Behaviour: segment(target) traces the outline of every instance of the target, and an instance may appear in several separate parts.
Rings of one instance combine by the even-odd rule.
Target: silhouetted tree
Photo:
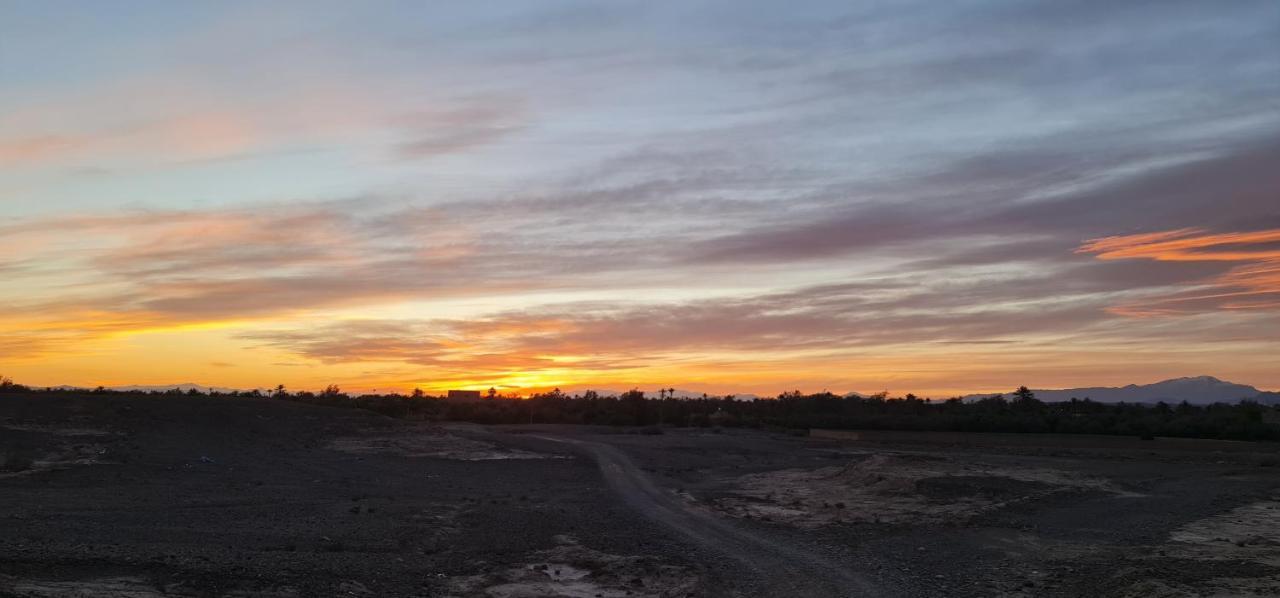
[[[487,424],[536,422],[581,424],[707,426],[733,426],[801,430],[806,428],[969,431],[982,432],[1041,432],[1128,435],[1146,438],[1183,437],[1280,441],[1280,405],[1263,405],[1245,400],[1234,404],[1193,405],[1183,401],[1176,405],[1106,404],[1084,398],[1045,404],[1024,387],[1014,391],[1012,403],[1000,395],[967,402],[958,397],[932,403],[909,394],[895,399],[882,392],[868,397],[840,396],[827,392],[808,395],[793,390],[772,399],[735,401],[733,396],[675,399],[671,389],[661,389],[659,398],[650,398],[636,388],[617,396],[601,396],[592,390],[571,398],[558,389],[522,400],[490,394],[491,400],[472,403],[452,403],[414,391],[415,402],[400,394],[347,396],[334,384],[318,394],[306,391],[283,392],[280,384],[275,393],[280,399],[326,406],[367,409],[390,416],[427,420],[467,421]],[[178,391],[115,391],[99,387],[90,392],[96,395],[127,396],[164,396],[183,401],[189,393]],[[24,392],[70,395],[85,394],[82,390],[29,389]],[[224,397],[261,397],[261,391],[206,394]],[[0,389],[12,393],[22,386],[0,376]]]
[[[0,376],[0,392],[28,392],[30,388],[21,384],[15,383],[12,378],[5,376]]]

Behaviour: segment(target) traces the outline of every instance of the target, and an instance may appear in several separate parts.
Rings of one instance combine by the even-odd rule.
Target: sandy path
[[[807,550],[772,539],[738,526],[711,513],[688,508],[687,504],[675,495],[659,487],[618,448],[601,443],[549,436],[536,436],[544,440],[572,444],[589,453],[598,463],[605,480],[630,506],[648,518],[672,529],[700,546],[733,558],[757,573],[758,595],[803,597],[860,596],[876,596],[884,594],[865,579],[851,571]]]

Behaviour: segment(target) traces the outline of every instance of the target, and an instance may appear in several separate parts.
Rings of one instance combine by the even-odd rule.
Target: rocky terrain
[[[243,398],[0,395],[0,596],[110,596],[123,598],[229,596],[671,597],[676,596],[1268,596],[1280,594],[1280,446],[1255,443],[1075,436],[815,431],[807,436],[743,429],[648,429],[560,426],[487,426],[404,422],[361,411]]]

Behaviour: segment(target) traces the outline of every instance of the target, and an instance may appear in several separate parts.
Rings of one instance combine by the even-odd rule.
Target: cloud
[[[460,319],[351,320],[245,333],[241,339],[323,365],[374,363],[409,367],[400,374],[404,379],[451,383],[540,387],[541,381],[574,380],[650,380],[679,371],[719,383],[745,384],[759,376],[837,379],[845,375],[876,376],[866,370],[872,362],[910,369],[913,355],[919,365],[981,352],[984,362],[1013,370],[1059,355],[1087,350],[1094,355],[1116,355],[1135,363],[1169,353],[1169,347],[1261,346],[1268,342],[1267,320],[1221,320],[1210,314],[1173,328],[1157,320],[1124,318],[1106,309],[1115,295],[1104,285],[1065,289],[1048,275],[980,276],[961,280],[921,280],[910,277],[877,282],[863,281],[807,287],[779,293],[666,302],[615,301],[551,304]]]
[[[396,124],[411,130],[406,134],[411,140],[400,142],[395,151],[401,158],[418,159],[455,153],[497,141],[524,129],[528,125],[526,109],[514,100],[507,98],[480,97],[461,100],[458,107],[421,112],[397,120]]]
[[[1210,233],[1198,227],[1093,239],[1080,246],[1078,253],[1094,254],[1099,260],[1151,260],[1163,262],[1223,262],[1237,264],[1222,274],[1188,283],[1161,294],[1151,295],[1110,308],[1114,313],[1131,316],[1159,316],[1182,315],[1215,310],[1280,310],[1280,229],[1224,233]]]
[[[227,97],[228,89],[209,89],[210,81],[149,80],[121,81],[59,101],[15,106],[0,118],[0,164],[17,169],[56,166],[112,171],[121,166],[139,170],[315,151],[350,149],[351,139],[376,138],[388,140],[392,151],[404,158],[419,158],[463,152],[501,139],[529,127],[529,112],[516,97],[496,94],[449,97],[435,94],[409,102],[350,82],[318,81],[288,83],[297,95]],[[109,102],[126,102],[132,108],[105,116],[99,108]]]
[[[537,327],[537,323],[511,321],[504,331],[479,335],[474,328],[450,321],[374,320],[349,320],[305,329],[250,332],[239,337],[255,344],[286,351],[300,358],[328,365],[350,363],[399,363],[425,368],[432,377],[463,378],[467,377],[498,378],[543,370],[559,370],[571,365],[575,370],[597,371],[638,367],[641,357],[621,357],[564,360],[566,356],[551,356],[525,350],[513,343],[511,339],[528,333],[516,329],[522,327]]]
[[[885,368],[917,384],[1019,376],[1043,377],[1042,364],[1050,359],[1081,376],[1101,355],[1134,368],[1162,362],[1169,371],[1234,351],[1256,351],[1272,342],[1273,312],[1208,312],[1189,315],[1175,326],[1159,318],[1130,318],[1112,308],[1116,302],[1192,282],[1182,267],[1199,268],[1197,263],[1160,262],[1176,269],[1149,274],[1127,262],[1076,261],[1047,270],[952,266],[944,270],[909,271],[774,292],[737,294],[684,300],[639,299],[537,304],[458,319],[344,320],[242,334],[255,347],[269,347],[324,366],[372,363],[402,369],[395,375],[413,385],[425,380],[440,387],[487,385],[538,388],[588,381],[616,385],[648,380],[692,377],[723,388],[777,388],[774,384],[840,384],[840,379],[885,380]],[[957,374],[966,355],[986,365]]]
[[[974,257],[973,246],[998,235],[1027,247],[1063,255],[1081,238],[1101,230],[1194,222],[1225,226],[1239,223],[1241,213],[1260,223],[1280,222],[1280,214],[1272,190],[1280,187],[1280,173],[1270,166],[1280,160],[1280,140],[1270,139],[1168,166],[1146,164],[1141,155],[1125,159],[1138,172],[1087,184],[1116,165],[1074,165],[1057,149],[1043,160],[1002,154],[963,158],[945,170],[923,179],[901,181],[895,188],[898,199],[858,202],[858,195],[876,196],[875,188],[834,190],[848,199],[837,203],[816,202],[771,219],[770,223],[728,233],[693,244],[689,259],[696,263],[785,263],[803,260],[834,259],[853,254],[908,248],[935,248],[940,241]],[[1046,199],[1027,195],[1054,188],[1027,163],[1054,170],[1068,169],[1055,183],[1074,182],[1075,186]],[[1001,254],[986,254],[994,261],[1023,258],[1027,254],[1016,251]]]
[[[155,156],[162,148],[164,160],[192,160],[217,158],[250,150],[260,144],[262,132],[244,116],[225,112],[208,112],[181,115],[134,124],[103,128],[95,131],[83,131],[72,134],[46,133],[0,139],[0,165],[19,166],[70,161],[82,159],[112,161],[124,156]]]
[[[0,164],[10,165],[40,161],[48,159],[74,151],[86,144],[85,139],[70,136],[48,135],[38,135],[0,140]]]
[[[542,219],[563,207],[515,211],[508,221],[477,218],[478,208],[461,203],[434,207],[400,207],[364,199],[203,211],[138,211],[96,215],[71,215],[13,221],[0,226],[0,248],[6,251],[7,309],[0,316],[0,329],[61,331],[83,338],[196,324],[229,323],[302,315],[319,310],[468,296],[491,296],[545,289],[584,289],[600,280],[656,265],[642,258],[654,239],[611,239],[579,229],[578,223]],[[583,202],[598,202],[599,224],[609,221],[604,203],[584,197]]]
[[[1080,247],[1079,252],[1096,254],[1099,259],[1108,260],[1141,258],[1162,261],[1223,261],[1242,262],[1280,260],[1280,229],[1227,233],[1209,234],[1202,229],[1186,228],[1171,231],[1110,237],[1088,241]]]
[[[1216,202],[1244,201],[1257,214],[1270,175],[1258,167],[1279,145],[1260,145],[1220,157],[1191,161],[1054,198],[1012,204],[1005,198],[968,202],[965,209],[948,209],[927,193],[920,200],[842,203],[849,186],[803,190],[786,202],[723,197],[723,189],[753,184],[748,172],[706,177],[703,168],[660,154],[617,163],[561,193],[538,191],[485,201],[398,205],[381,197],[202,211],[139,211],[26,220],[0,226],[0,244],[12,257],[11,275],[27,289],[1,318],[11,327],[79,334],[84,338],[191,325],[305,317],[318,311],[465,297],[492,297],[542,291],[584,295],[646,288],[693,289],[728,274],[759,290],[779,271],[747,266],[778,266],[787,271],[848,280],[870,277],[870,286],[799,287],[796,292],[814,295],[779,308],[783,295],[748,289],[743,299],[651,307],[618,305],[565,319],[573,325],[553,338],[578,353],[591,344],[647,352],[661,345],[660,336],[693,336],[697,348],[851,347],[898,338],[917,341],[973,342],[1023,331],[1069,332],[1106,318],[1103,307],[1213,277],[1237,286],[1270,276],[1261,265],[1238,265],[1226,260],[1266,239],[1242,238],[1231,255],[1221,252],[1229,236],[1202,239],[1217,245],[1185,255],[1218,255],[1183,263],[1133,263],[1111,259],[1120,250],[1137,259],[1192,241],[1174,236],[1117,241],[1101,261],[1089,261],[1075,250],[1085,233],[1137,226],[1146,215],[1126,207],[1081,220],[1068,206],[1088,211],[1107,201],[1142,203],[1153,189],[1167,190],[1163,214],[1179,212],[1202,219]],[[1024,155],[1009,167],[998,154],[969,158],[899,190],[953,188],[966,200],[1023,179],[1026,164],[1044,163]],[[528,347],[499,346],[485,352],[489,356],[529,350],[549,337],[531,334]],[[509,324],[534,325],[528,315],[501,319]],[[1266,304],[1236,299],[1230,306],[1256,309]],[[1037,319],[1023,305],[1048,311]]]
[[[1035,285],[1035,281],[976,278],[965,283],[914,284],[908,281],[860,282],[804,288],[782,293],[662,303],[614,302],[574,303],[500,312],[468,319],[346,321],[318,327],[248,334],[244,337],[324,363],[387,361],[460,371],[469,368],[481,372],[556,369],[568,363],[581,370],[635,368],[692,355],[735,354],[786,360],[798,352],[824,352],[937,343],[1018,342],[1107,319],[1101,298],[1082,294],[1036,298],[1010,291]]]

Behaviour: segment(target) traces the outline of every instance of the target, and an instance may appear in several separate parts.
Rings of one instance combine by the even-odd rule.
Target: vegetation
[[[892,398],[883,393],[867,397],[789,392],[772,399],[737,400],[733,397],[676,398],[666,389],[658,399],[635,389],[617,396],[603,396],[591,391],[572,396],[557,390],[525,397],[505,397],[491,391],[479,400],[453,401],[423,393],[351,396],[332,384],[322,392],[288,392],[282,385],[273,390],[211,394],[224,397],[270,398],[327,406],[361,408],[398,418],[437,421],[462,421],[486,424],[552,423],[638,426],[646,433],[660,433],[661,426],[688,427],[766,427],[793,430],[816,428],[886,430],[1093,434],[1280,441],[1280,406],[1266,406],[1247,401],[1207,405],[1173,404],[1097,403],[1086,398],[1054,403],[1041,402],[1024,386],[1011,393],[973,400],[951,399],[935,401],[910,395]],[[85,391],[29,388],[0,377],[0,393],[81,393]],[[125,393],[99,388],[89,394],[140,395],[202,394],[197,392]]]

